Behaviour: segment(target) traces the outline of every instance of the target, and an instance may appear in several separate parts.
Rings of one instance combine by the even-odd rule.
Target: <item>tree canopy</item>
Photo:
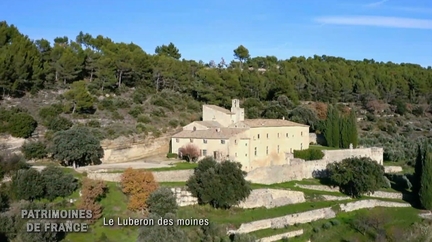
[[[54,158],[58,160],[63,164],[68,165],[72,165],[75,167],[78,165],[97,164],[103,156],[103,150],[100,144],[100,140],[95,137],[88,128],[84,127],[78,127],[63,131],[55,133],[52,144],[50,150]]]
[[[352,197],[359,197],[366,193],[372,193],[376,191],[384,185],[384,167],[369,158],[363,157],[360,158],[356,157],[354,158],[347,158],[338,163],[331,163],[327,165],[327,170],[328,170],[331,183],[340,187],[340,191]]]
[[[245,180],[246,172],[242,171],[240,163],[229,161],[224,161],[220,163],[216,162],[213,158],[207,157],[200,161],[197,168],[195,168],[194,174],[189,179],[186,185],[193,195],[198,198],[198,201],[202,204],[209,204],[216,208],[228,208],[239,203],[241,201],[245,199],[249,196],[251,191],[250,182]]]
[[[432,88],[432,67],[425,68],[419,65],[406,63],[399,64],[379,62],[369,59],[357,61],[331,56],[295,57],[285,60],[279,60],[273,56],[250,56],[248,49],[242,45],[235,48],[234,53],[236,60],[226,64],[223,59],[218,65],[214,60],[207,64],[201,61],[186,60],[181,58],[180,50],[172,43],[157,47],[154,55],[146,52],[134,43],[116,43],[108,37],[81,32],[74,39],[60,36],[51,42],[45,39],[31,40],[16,27],[5,22],[0,22],[0,62],[0,83],[1,95],[18,96],[60,83],[68,85],[77,81],[86,80],[90,90],[115,90],[124,85],[134,87],[144,87],[149,90],[169,89],[191,95],[199,101],[228,106],[232,97],[245,98],[256,98],[267,101],[275,100],[279,95],[285,95],[291,100],[307,100],[329,102],[337,101],[346,102],[357,100],[361,97],[379,99],[389,102],[399,99],[415,102],[431,98]],[[250,68],[239,68],[241,63]]]

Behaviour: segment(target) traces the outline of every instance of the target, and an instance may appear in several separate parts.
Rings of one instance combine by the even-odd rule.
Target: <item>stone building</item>
[[[287,164],[287,155],[291,153],[295,150],[300,150],[309,148],[309,126],[293,122],[284,119],[244,119],[244,109],[240,107],[239,100],[233,99],[231,110],[213,105],[203,105],[203,120],[193,122],[183,127],[183,130],[172,136],[172,153],[179,153],[181,148],[191,143],[199,149],[201,155],[199,160],[207,156],[211,156],[220,161],[227,159],[236,161],[241,163],[244,170],[249,171],[259,167]]]

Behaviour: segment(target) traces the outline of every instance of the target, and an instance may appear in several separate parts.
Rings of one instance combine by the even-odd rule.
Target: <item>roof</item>
[[[248,129],[232,128],[219,128],[219,132],[216,131],[216,129],[202,130],[198,130],[194,131],[190,130],[184,130],[172,136],[172,138],[191,138],[212,139],[226,139],[230,138],[247,130]]]
[[[214,105],[202,105],[209,108],[210,108],[214,110],[228,114],[233,114],[230,110]]]
[[[209,128],[213,128],[222,127],[222,126],[219,122],[215,121],[195,121],[194,123],[205,126],[205,127]]]
[[[308,127],[310,126],[298,123],[296,123],[288,120],[280,119],[245,119],[245,120],[241,122],[252,128],[257,127]]]

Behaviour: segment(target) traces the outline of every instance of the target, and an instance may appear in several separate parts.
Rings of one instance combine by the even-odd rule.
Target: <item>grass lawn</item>
[[[149,169],[147,170],[156,171],[163,171],[180,170],[187,170],[196,168],[198,165],[198,163],[182,162],[177,162],[179,163],[175,163],[170,167],[155,168]]]
[[[310,150],[311,149],[326,150],[338,150],[339,148],[330,147],[319,145],[309,145]]]
[[[113,227],[103,226],[103,222],[101,218],[95,224],[91,226],[91,231],[88,233],[71,233],[67,234],[65,241],[76,242],[76,241],[89,242],[99,241],[103,233],[108,237],[110,241],[114,242],[118,241],[127,242],[135,242],[138,235],[138,231],[137,227]],[[127,198],[121,191],[118,184],[111,182],[107,182],[108,188],[108,192],[105,198],[102,199],[100,203],[103,207],[103,217],[110,218],[116,218],[118,217],[123,218],[132,217],[135,215],[127,210]],[[105,242],[109,242],[108,241],[104,240]]]

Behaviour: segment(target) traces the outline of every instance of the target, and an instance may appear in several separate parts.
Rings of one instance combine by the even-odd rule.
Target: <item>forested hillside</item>
[[[230,63],[212,61],[208,64],[201,61],[181,59],[181,51],[172,42],[156,47],[154,53],[147,53],[134,43],[116,43],[107,36],[93,35],[81,32],[74,39],[59,37],[53,40],[31,40],[16,27],[5,22],[0,22],[0,88],[3,108],[17,105],[26,108],[42,126],[50,126],[40,113],[40,109],[50,107],[52,112],[70,119],[96,119],[92,125],[99,128],[102,119],[117,120],[131,125],[131,130],[120,135],[146,130],[154,133],[166,131],[166,126],[174,128],[200,118],[200,103],[208,103],[229,107],[232,98],[240,98],[249,118],[280,118],[284,116],[311,125],[311,131],[319,131],[320,120],[324,120],[328,103],[344,103],[350,107],[355,107],[363,131],[360,143],[366,145],[392,145],[386,149],[389,160],[409,159],[411,134],[417,130],[416,138],[430,135],[431,121],[429,114],[432,97],[432,67],[424,68],[419,65],[376,62],[372,60],[354,61],[332,56],[294,57],[287,60],[278,60],[275,56],[251,57],[247,48],[243,46],[233,47],[236,60]],[[110,138],[119,128],[105,127],[112,130],[105,135]],[[0,121],[7,124],[7,117],[3,117]]]

